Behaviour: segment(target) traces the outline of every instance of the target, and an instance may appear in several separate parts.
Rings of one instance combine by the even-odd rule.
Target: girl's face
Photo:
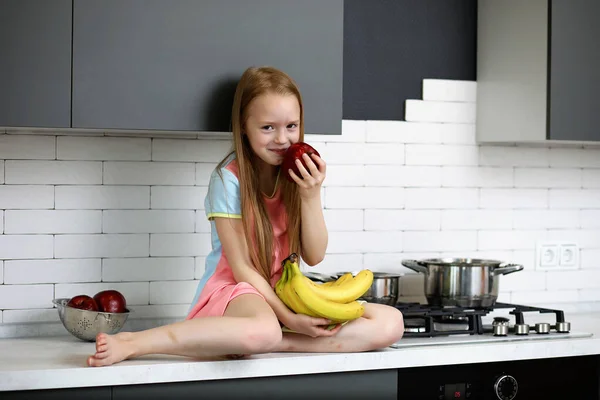
[[[249,104],[248,115],[244,128],[244,132],[247,136],[252,149],[257,156],[268,165],[275,166],[281,165],[285,152],[290,145],[299,141],[300,131],[300,107],[296,96],[267,93],[256,98]]]

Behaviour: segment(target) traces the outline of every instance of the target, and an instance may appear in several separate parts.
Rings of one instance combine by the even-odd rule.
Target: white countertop
[[[122,385],[240,378],[400,368],[467,363],[473,363],[600,354],[600,313],[566,314],[566,320],[572,323],[572,333],[592,333],[590,337],[553,339],[548,336],[532,335],[528,340],[516,341],[482,341],[480,337],[465,335],[426,339],[403,338],[399,343],[402,347],[362,353],[322,354],[292,353],[274,353],[254,356],[241,360],[213,361],[192,361],[184,357],[161,356],[147,356],[132,360],[128,360],[109,367],[92,368],[86,366],[86,357],[93,353],[95,344],[81,341],[69,335],[48,337],[5,339],[0,339],[0,391]],[[537,321],[529,318],[529,324]]]

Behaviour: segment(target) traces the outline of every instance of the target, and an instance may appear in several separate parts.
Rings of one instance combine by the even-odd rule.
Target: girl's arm
[[[290,172],[291,176],[298,184],[300,188],[301,208],[301,230],[302,258],[308,265],[313,266],[319,263],[324,259],[328,242],[328,233],[325,222],[322,208],[321,197],[321,187],[326,175],[326,164],[320,157],[313,153],[310,158],[307,154],[303,154],[304,161],[308,167],[308,172],[298,159],[296,162],[303,179],[298,178],[293,172]]]

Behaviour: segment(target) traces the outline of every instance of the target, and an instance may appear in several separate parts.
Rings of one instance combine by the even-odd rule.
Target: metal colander
[[[89,341],[95,341],[96,335],[100,333],[114,334],[119,332],[123,327],[129,315],[129,310],[123,313],[115,313],[91,311],[74,308],[67,305],[69,298],[59,298],[53,300],[53,304],[57,307],[60,319],[66,330],[74,336],[82,340]]]

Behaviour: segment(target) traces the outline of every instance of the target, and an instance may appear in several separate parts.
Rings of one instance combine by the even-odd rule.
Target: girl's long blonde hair
[[[262,196],[259,183],[259,175],[257,157],[251,148],[246,135],[243,132],[249,106],[256,97],[269,93],[284,95],[294,95],[298,100],[300,111],[299,140],[304,141],[304,129],[303,104],[301,95],[297,85],[290,76],[275,68],[269,67],[250,67],[243,73],[237,86],[233,101],[232,116],[233,150],[219,164],[218,171],[225,166],[227,160],[233,153],[236,158],[239,172],[240,195],[243,226],[252,263],[259,273],[269,282],[271,278],[271,267],[275,258],[274,251],[273,230]],[[288,181],[281,175],[278,180],[282,194],[288,221],[287,233],[289,241],[288,254],[294,252],[301,256],[300,233],[301,208],[297,183]]]

